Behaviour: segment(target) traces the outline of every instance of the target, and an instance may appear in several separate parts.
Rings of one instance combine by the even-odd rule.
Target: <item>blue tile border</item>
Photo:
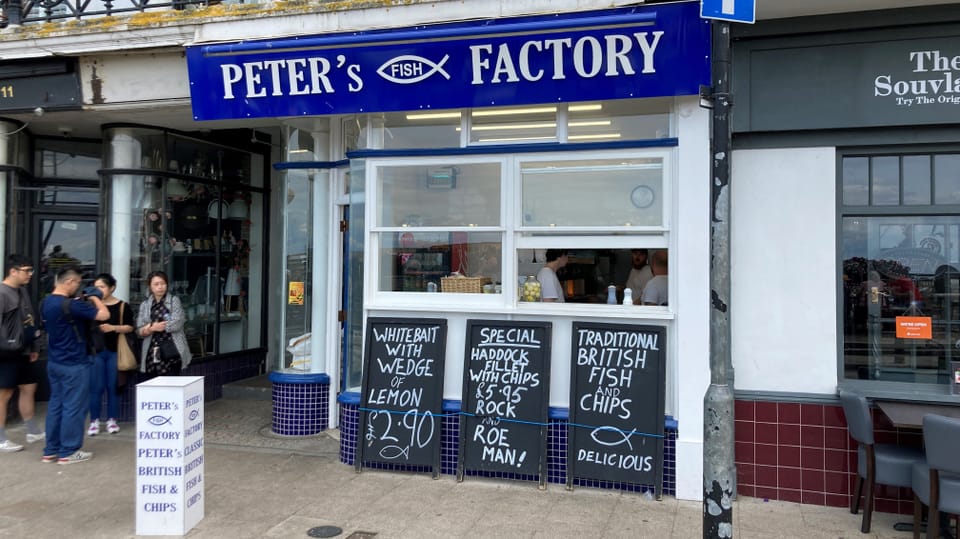
[[[566,484],[568,413],[566,408],[550,408],[550,418],[548,428],[547,483]],[[359,393],[343,393],[338,398],[340,413],[340,459],[342,463],[353,466],[355,461],[359,416]],[[449,413],[443,417],[441,437],[441,475],[456,475],[459,454],[460,418],[456,413],[460,411],[460,401],[444,400],[443,411]],[[663,494],[676,495],[676,442],[678,422],[673,417],[665,416]],[[575,479],[572,484],[579,486],[635,492],[654,492],[653,485],[643,485],[621,482]],[[538,476],[493,473],[467,470],[465,476],[490,477],[526,481],[538,481]],[[365,463],[365,467],[408,472],[430,472],[429,468],[392,465],[377,463]]]

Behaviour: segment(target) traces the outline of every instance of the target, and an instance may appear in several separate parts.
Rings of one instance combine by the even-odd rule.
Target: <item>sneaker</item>
[[[26,443],[31,444],[45,440],[45,432],[40,433],[36,434],[26,433]]]
[[[92,420],[87,432],[88,436],[97,436],[100,432],[100,425],[99,420]]]
[[[15,443],[8,439],[0,443],[0,452],[16,452],[22,450],[23,446]]]
[[[114,434],[118,433],[120,429],[115,419],[110,418],[107,422],[107,432],[110,434]]]
[[[50,463],[54,462],[58,460],[58,458],[56,454],[52,454],[54,455],[43,455],[41,458],[41,462],[46,463]]]
[[[63,465],[77,463],[89,460],[93,457],[93,453],[88,451],[78,450],[70,455],[66,457],[62,457],[58,459],[58,464]]]

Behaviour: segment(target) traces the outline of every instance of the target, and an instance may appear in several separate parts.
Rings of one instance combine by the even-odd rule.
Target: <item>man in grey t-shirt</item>
[[[24,447],[8,439],[6,435],[6,423],[8,404],[15,390],[19,388],[18,408],[26,426],[26,439],[29,444],[41,441],[45,438],[44,432],[39,428],[34,417],[36,387],[44,373],[38,362],[37,340],[34,340],[20,351],[7,353],[0,360],[0,452],[12,452],[19,451]],[[26,290],[34,271],[31,261],[23,255],[11,254],[5,263],[5,277],[0,285],[0,316],[13,316],[32,325],[37,325],[35,314]]]

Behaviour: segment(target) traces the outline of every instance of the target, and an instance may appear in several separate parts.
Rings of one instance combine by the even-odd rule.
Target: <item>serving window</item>
[[[489,306],[516,307],[529,303],[521,291],[522,282],[542,269],[549,249],[566,249],[570,254],[568,265],[556,271],[568,303],[608,304],[610,285],[615,287],[616,302],[621,305],[637,249],[649,254],[648,266],[657,251],[666,263],[669,244],[669,151],[659,149],[641,151],[543,154],[384,161],[369,161],[369,192],[377,194],[369,212],[374,224],[370,229],[369,255],[376,268],[370,282],[375,304],[409,305],[409,294],[422,294],[417,301],[451,303],[450,294],[479,294],[462,297],[461,305],[482,303]],[[641,288],[633,287],[636,303],[641,306]],[[666,295],[652,305],[669,306]]]

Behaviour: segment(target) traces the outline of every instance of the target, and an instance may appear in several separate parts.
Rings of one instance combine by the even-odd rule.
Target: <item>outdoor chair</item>
[[[861,494],[866,483],[866,490],[863,494],[864,502],[864,511],[861,529],[861,533],[869,533],[876,494],[876,485],[880,484],[908,488],[912,486],[913,464],[925,460],[921,449],[889,444],[876,444],[869,406],[864,396],[848,392],[840,392],[838,396],[842,405],[851,437],[858,442],[858,476],[855,491],[851,500],[850,513],[858,514]]]
[[[919,539],[923,504],[928,507],[927,539],[940,537],[941,525],[950,521],[939,517],[941,512],[954,515],[960,514],[960,460],[957,455],[957,449],[960,445],[960,419],[950,418],[934,414],[928,414],[923,417],[923,432],[926,460],[915,464],[912,471],[912,485],[914,496],[913,537]]]

